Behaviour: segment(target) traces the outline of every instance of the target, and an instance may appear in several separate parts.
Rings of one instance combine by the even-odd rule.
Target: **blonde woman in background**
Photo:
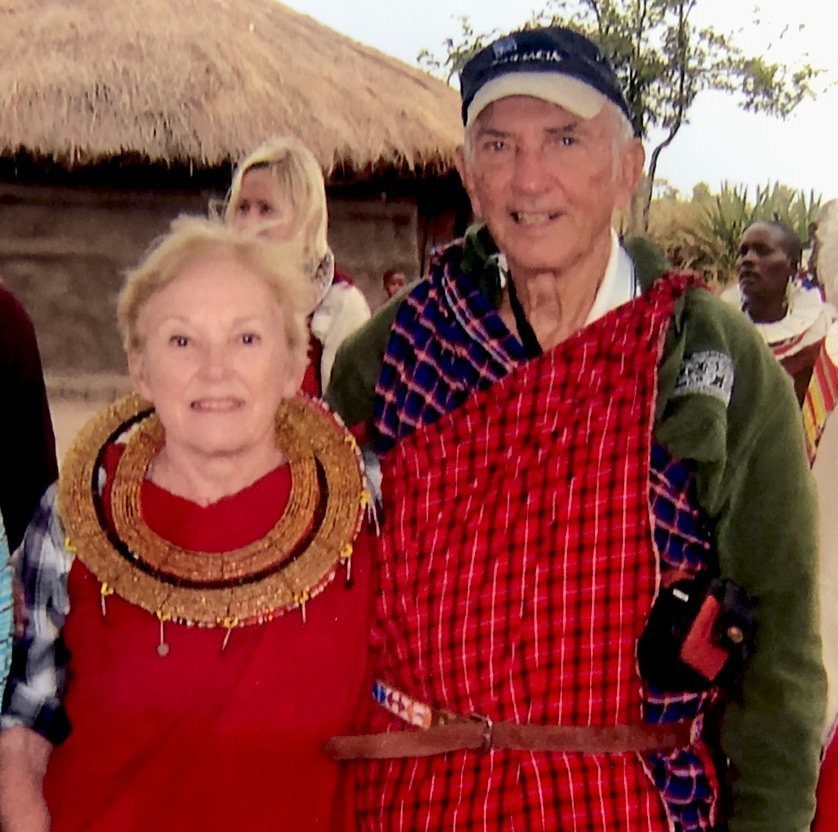
[[[304,241],[304,264],[315,290],[315,306],[309,321],[310,334],[309,362],[302,388],[303,392],[319,397],[327,388],[336,352],[345,338],[370,318],[370,309],[362,293],[347,276],[335,268],[335,261],[327,241],[328,220],[324,180],[319,164],[311,152],[296,138],[285,136],[271,139],[244,159],[236,169],[224,211],[225,222],[238,230],[251,229],[272,241],[282,242],[300,239]]]

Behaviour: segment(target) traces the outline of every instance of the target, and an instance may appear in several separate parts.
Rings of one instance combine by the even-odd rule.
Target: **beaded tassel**
[[[305,590],[296,597],[296,602],[300,609],[303,623],[305,625],[307,622],[306,607],[306,603],[310,597],[309,592]]]
[[[365,509],[367,521],[374,526],[376,537],[380,537],[380,527],[377,504],[375,500],[366,488],[362,493],[361,498],[361,504]]]
[[[230,639],[233,629],[238,626],[239,622],[238,618],[234,617],[232,618],[226,618],[219,622],[222,626],[226,628],[226,632],[222,644],[221,649],[222,653],[226,648]]]
[[[102,617],[106,617],[106,598],[114,593],[113,589],[107,582],[103,582],[100,586],[100,601]]]
[[[169,618],[158,611],[157,615],[159,622],[159,641],[157,649],[157,652],[160,657],[166,657],[169,653],[170,648],[165,640],[164,623]]]
[[[340,554],[340,560],[345,566],[345,583],[347,587],[352,586],[352,556],[353,548],[352,544],[348,543],[342,547]]]

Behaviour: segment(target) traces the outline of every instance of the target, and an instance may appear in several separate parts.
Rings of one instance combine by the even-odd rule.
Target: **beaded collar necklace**
[[[160,620],[228,629],[272,619],[290,609],[300,608],[305,616],[305,603],[323,590],[334,577],[338,563],[344,563],[349,581],[352,549],[370,499],[365,487],[360,451],[350,433],[321,403],[300,397],[284,402],[276,414],[276,440],[291,469],[292,491],[282,516],[265,537],[241,548],[223,553],[187,551],[154,533],[142,520],[139,495],[149,464],[164,442],[164,430],[152,408],[134,394],[119,400],[84,427],[66,456],[59,485],[58,506],[67,536],[67,546],[100,581],[103,599],[113,593],[155,615]],[[119,439],[126,443],[114,475],[111,493],[112,521],[105,516],[100,479],[105,449]]]

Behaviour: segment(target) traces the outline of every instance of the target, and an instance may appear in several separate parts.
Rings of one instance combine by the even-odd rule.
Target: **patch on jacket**
[[[734,366],[730,355],[715,351],[703,351],[694,354],[686,358],[681,366],[672,396],[676,397],[697,394],[709,395],[721,401],[726,407],[729,403],[734,379]]]

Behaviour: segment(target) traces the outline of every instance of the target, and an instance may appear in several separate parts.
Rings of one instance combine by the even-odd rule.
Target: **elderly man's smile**
[[[244,406],[244,400],[234,397],[213,397],[211,398],[204,398],[195,400],[190,403],[190,408],[195,411],[202,412],[229,412],[237,410]]]
[[[511,216],[516,224],[524,226],[544,226],[560,218],[563,214],[557,211],[555,212],[512,211]]]

